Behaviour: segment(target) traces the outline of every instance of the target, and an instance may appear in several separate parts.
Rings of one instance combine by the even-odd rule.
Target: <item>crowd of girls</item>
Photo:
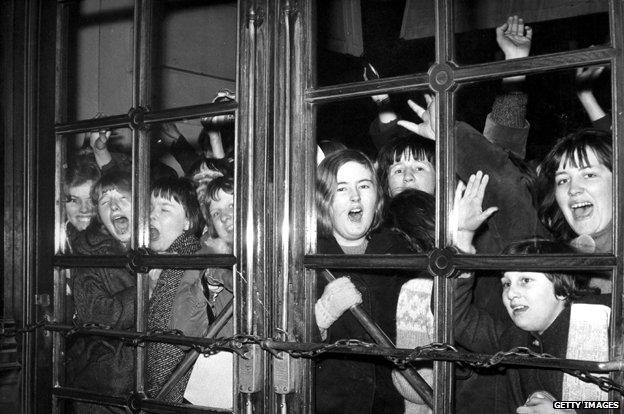
[[[581,129],[560,139],[534,170],[524,161],[528,124],[524,116],[527,96],[517,88],[521,78],[504,79],[504,94],[496,99],[482,134],[461,121],[454,126],[457,185],[451,224],[453,245],[463,254],[574,254],[580,252],[611,252],[613,243],[612,144],[609,129],[604,127],[604,114],[588,91],[579,92],[579,99],[597,126],[602,120],[603,130]],[[372,139],[379,149],[375,163],[358,151],[336,148],[319,163],[317,171],[318,253],[358,255],[373,253],[427,252],[435,246],[435,98],[425,94],[426,109],[410,101],[410,105],[422,122],[402,120],[388,108],[386,96],[374,96],[381,113],[371,127]],[[520,346],[561,358],[595,360],[607,360],[611,285],[609,276],[585,272],[511,272],[465,274],[454,282],[455,293],[453,330],[456,344],[472,352],[491,353]],[[319,280],[318,298],[314,309],[320,339],[330,342],[346,338],[373,341],[349,309],[357,305],[369,313],[399,348],[411,348],[435,342],[431,298],[433,279],[424,271],[407,279],[390,271],[346,271],[329,283]],[[432,410],[405,378],[383,358],[328,356],[316,363],[316,413],[426,413]],[[496,412],[541,413],[552,412],[554,400],[605,400],[608,394],[557,370],[522,368],[482,373],[457,380],[456,412]],[[517,17],[512,17],[497,29],[497,41],[508,59],[528,56],[533,31]],[[431,365],[423,362],[412,365],[431,384]],[[597,76],[603,69],[592,68],[578,71],[578,77]]]
[[[156,254],[193,255],[232,253],[234,228],[233,124],[229,115],[202,119],[203,128],[198,140],[199,151],[180,133],[175,124],[166,124],[149,132],[155,137],[154,146],[166,147],[152,162],[149,226],[149,249]],[[126,255],[130,247],[133,224],[131,165],[128,154],[112,151],[110,147],[111,131],[88,132],[83,142],[88,148],[79,150],[68,162],[63,188],[66,221],[65,228],[66,252],[81,255]],[[192,270],[167,268],[150,270],[147,279],[149,298],[146,307],[147,329],[180,332],[188,336],[202,337],[207,334],[209,325],[228,304],[232,297],[233,286],[231,270],[216,269]],[[124,268],[107,268],[89,267],[73,269],[69,274],[68,288],[73,304],[71,316],[77,324],[99,324],[115,329],[135,329],[136,276]],[[67,384],[71,386],[114,395],[127,395],[134,390],[136,352],[134,348],[114,339],[95,337],[83,337],[67,342]],[[148,397],[176,403],[185,402],[185,392],[192,369],[164,392],[160,392],[189,349],[163,343],[149,343],[146,347],[145,389]],[[76,413],[108,413],[125,412],[118,408],[75,401],[72,407]],[[233,394],[231,385],[217,384],[211,388],[216,395],[223,393]],[[232,321],[221,329],[220,335],[232,335]],[[233,99],[229,93],[220,93],[218,99]]]
[[[524,161],[529,124],[525,118],[527,97],[520,87],[524,77],[503,79],[502,94],[496,98],[482,133],[459,121],[453,128],[457,175],[450,239],[461,254],[544,254],[607,253],[613,250],[613,151],[608,119],[587,87],[579,89],[579,100],[598,129],[577,130],[558,140],[536,169]],[[398,119],[385,95],[373,97],[381,112],[369,131],[378,151],[376,159],[332,141],[319,142],[316,193],[317,253],[354,255],[427,253],[434,248],[436,175],[435,150],[435,97],[425,94],[426,107],[408,102],[422,123]],[[520,346],[562,358],[598,360],[607,358],[611,284],[609,277],[599,274],[564,272],[524,272],[516,269],[495,274],[483,272],[466,274],[454,281],[454,337],[457,345],[471,352],[491,353]],[[155,254],[232,254],[234,239],[233,135],[221,127],[232,119],[206,119],[197,152],[172,123],[162,126],[159,141],[170,151],[152,163],[149,246]],[[331,343],[341,339],[374,340],[350,310],[357,305],[369,315],[397,347],[410,349],[435,342],[432,301],[433,277],[426,271],[408,275],[389,270],[335,272],[337,279],[328,282],[319,277],[314,312],[316,341]],[[127,157],[110,152],[106,144],[111,132],[99,131],[87,135],[91,150],[79,155],[67,170],[64,185],[66,251],[75,254],[125,255],[129,248],[132,229],[131,180]],[[325,355],[315,361],[316,413],[429,413],[431,409],[399,369],[383,358]],[[465,374],[457,370],[456,412],[498,412],[551,413],[553,400],[606,399],[605,393],[556,370],[521,368]],[[231,270],[154,269],[148,276],[147,330],[177,330],[189,336],[204,336],[213,320],[232,300],[233,284]],[[125,269],[94,268],[72,270],[69,286],[78,323],[100,323],[116,329],[134,329],[137,279]],[[68,343],[68,381],[70,385],[123,396],[133,389],[135,353],[120,341],[90,336]],[[179,403],[195,397],[185,393],[191,370],[164,393],[161,389],[184,358],[186,350],[169,344],[149,343],[146,349],[146,392],[149,397]],[[497,41],[507,60],[529,56],[533,32],[515,15],[496,29]],[[116,412],[115,408],[75,403],[75,412]],[[601,67],[578,70],[581,84],[601,75]],[[431,385],[431,363],[421,362],[411,366]],[[212,393],[233,393],[231,385],[207,384]],[[585,337],[585,327],[592,326],[592,342]],[[232,334],[231,323],[223,328],[222,335]]]

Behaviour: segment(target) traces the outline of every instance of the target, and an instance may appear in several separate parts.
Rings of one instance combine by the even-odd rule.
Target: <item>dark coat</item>
[[[523,173],[512,159],[509,152],[490,142],[480,133],[467,124],[460,122],[455,129],[457,147],[456,152],[457,174],[460,179],[467,183],[470,176],[480,170],[489,175],[489,180],[483,202],[484,209],[491,206],[497,206],[499,210],[481,227],[475,236],[475,245],[477,253],[486,254],[498,254],[511,242],[534,236],[548,237],[548,232],[541,223],[533,203],[532,195]],[[500,299],[502,292],[500,282],[497,277],[479,277],[476,282],[474,297],[475,303],[504,320],[510,322]]]
[[[473,352],[491,354],[516,347],[525,347],[537,353],[546,353],[559,358],[566,358],[571,311],[569,305],[564,309],[546,331],[540,334],[525,331],[513,325],[508,326],[485,311],[470,304],[472,279],[456,279],[454,313],[454,335],[456,342]],[[492,383],[487,394],[473,394],[471,399],[464,400],[462,406],[458,407],[458,412],[475,413],[480,412],[511,413],[524,404],[529,396],[536,391],[546,391],[558,400],[562,398],[563,372],[553,369],[517,368],[509,367],[504,370],[505,376]],[[609,306],[611,302],[610,295],[595,295],[582,298],[579,302],[604,304]]]
[[[135,330],[136,277],[123,268],[79,268],[73,270],[71,279],[76,313],[76,319],[79,324],[88,323],[95,323],[109,326],[113,329],[122,329]],[[68,340],[67,367],[67,381],[70,386],[81,388],[102,393],[127,396],[134,387],[135,357],[135,348],[124,345],[120,340],[88,336]],[[73,245],[76,254],[85,255],[121,255],[126,254],[121,244],[108,233],[95,219],[85,231],[80,232]],[[80,412],[92,412],[96,405],[77,410]]]
[[[394,387],[391,378],[392,364],[385,359],[361,356],[323,357],[319,359],[316,365],[316,413],[403,413],[403,399]],[[337,277],[341,275],[349,275],[352,281],[362,295],[362,306],[377,323],[384,332],[394,341],[396,336],[396,308],[401,286],[410,278],[400,276],[391,271],[349,271],[335,273]],[[365,254],[406,254],[410,252],[404,239],[399,234],[383,229],[371,235]],[[340,339],[357,339],[368,342],[373,342],[372,338],[365,332],[362,326],[350,312],[346,312],[329,328],[326,342],[332,343]],[[332,236],[331,238],[319,238],[317,248],[318,254],[345,254]],[[324,279],[318,278],[318,297],[320,297],[326,284]]]
[[[496,205],[499,209],[479,230],[475,236],[475,246],[478,254],[498,254],[511,242],[533,236],[548,236],[548,232],[540,222],[525,175],[514,161],[510,152],[488,141],[483,135],[467,124],[460,122],[455,127],[456,156],[456,171],[459,178],[467,183],[470,176],[480,170],[490,176],[483,203],[484,209]],[[498,275],[481,271],[477,273],[474,291],[474,303],[484,309],[507,326],[514,326],[501,301],[502,288]],[[471,413],[469,409],[461,411],[473,403],[474,395],[491,396],[490,389],[502,380],[498,374],[499,369],[481,369],[464,381],[465,373],[457,371],[456,404],[459,412]]]

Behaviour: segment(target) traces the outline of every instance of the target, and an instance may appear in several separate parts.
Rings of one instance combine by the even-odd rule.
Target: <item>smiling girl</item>
[[[610,295],[597,295],[597,290],[588,288],[589,275],[554,271],[544,272],[518,271],[504,271],[500,278],[503,289],[502,302],[514,325],[509,326],[474,304],[472,292],[473,274],[466,274],[454,281],[454,338],[457,343],[472,352],[492,354],[522,346],[539,355],[544,353],[560,358],[587,360],[608,360],[609,338]],[[462,412],[498,412],[541,413],[552,412],[553,400],[604,400],[608,396],[595,385],[585,383],[558,370],[507,367],[504,379],[494,382],[488,395],[479,395],[461,407]],[[458,223],[453,235],[454,244],[461,251],[474,253],[472,241],[475,232],[488,216],[481,209],[483,192],[474,189],[485,186],[477,174],[465,188],[460,185],[456,191],[454,212]],[[570,254],[575,251],[566,243],[537,238],[513,242],[502,252],[509,255]]]
[[[587,252],[605,253],[612,251],[612,200],[612,139],[609,133],[595,130],[583,129],[561,139],[545,158],[539,169],[537,185],[539,203],[538,212],[541,220],[558,239],[565,240]]]

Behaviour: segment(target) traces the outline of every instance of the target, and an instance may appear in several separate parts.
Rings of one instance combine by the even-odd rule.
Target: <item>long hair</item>
[[[383,192],[389,196],[388,179],[388,173],[391,166],[395,163],[401,160],[402,156],[409,155],[414,159],[421,161],[427,161],[435,167],[435,141],[414,135],[395,137],[382,147],[379,152],[377,158],[378,178],[383,188]]]
[[[316,196],[317,217],[318,229],[319,234],[323,236],[331,236],[333,233],[333,229],[330,212],[337,186],[337,175],[339,168],[349,162],[355,162],[363,166],[370,171],[373,182],[377,195],[377,202],[371,226],[368,230],[367,234],[376,229],[381,223],[383,215],[383,194],[372,162],[366,155],[359,151],[350,149],[344,149],[332,153],[325,158],[319,165],[317,169]]]
[[[591,129],[581,129],[559,140],[546,156],[538,168],[538,174],[536,182],[536,193],[538,201],[538,216],[547,229],[558,238],[564,240],[571,240],[577,236],[565,219],[555,197],[555,175],[562,161],[575,167],[589,165],[588,158],[588,150],[593,150],[599,161],[612,171],[612,138],[610,133]]]
[[[183,178],[164,177],[156,181],[152,186],[151,195],[155,197],[160,197],[177,202],[183,207],[190,224],[187,232],[196,236],[200,235],[204,225],[204,222],[194,188],[190,180]]]
[[[566,305],[583,296],[599,293],[599,289],[589,287],[589,280],[592,274],[586,271],[582,272],[565,272],[550,271],[542,273],[553,283],[555,296],[565,297]],[[577,254],[577,252],[567,243],[537,237],[513,242],[504,249],[502,254],[506,255],[561,254]]]

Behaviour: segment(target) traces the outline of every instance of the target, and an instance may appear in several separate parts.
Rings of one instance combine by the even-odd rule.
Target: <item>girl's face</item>
[[[523,330],[541,334],[549,327],[565,307],[565,298],[555,296],[554,285],[544,273],[530,272],[505,272],[501,280],[503,287],[502,300],[511,318],[516,326]]]
[[[114,188],[102,192],[98,198],[98,212],[100,219],[110,234],[122,243],[127,246],[131,239],[132,217],[131,193],[127,191]]]
[[[230,245],[233,245],[234,223],[234,196],[220,189],[216,195],[216,199],[211,199],[209,209],[210,219],[217,233],[218,237]]]
[[[150,248],[157,252],[165,252],[177,238],[190,228],[190,224],[183,206],[175,200],[153,195],[152,193],[150,205]]]
[[[555,175],[555,198],[568,224],[579,235],[595,235],[610,226],[612,221],[612,172],[598,158],[594,150],[588,147],[587,151],[588,163],[584,165],[575,153],[576,168],[568,159],[562,159]]]
[[[416,189],[433,195],[435,191],[435,177],[436,175],[434,166],[428,160],[418,160],[414,159],[410,152],[406,152],[401,156],[400,160],[391,165],[388,172],[388,185],[390,197],[394,197],[406,189]]]
[[[77,230],[83,230],[87,228],[95,214],[95,208],[90,195],[92,187],[94,183],[91,179],[77,186],[72,187],[68,189],[67,200],[65,204],[65,208],[68,220]]]
[[[330,208],[330,214],[334,235],[339,245],[356,246],[362,243],[372,224],[377,204],[377,191],[373,177],[373,172],[360,163],[350,161],[341,166],[337,173],[336,179],[337,183]]]

